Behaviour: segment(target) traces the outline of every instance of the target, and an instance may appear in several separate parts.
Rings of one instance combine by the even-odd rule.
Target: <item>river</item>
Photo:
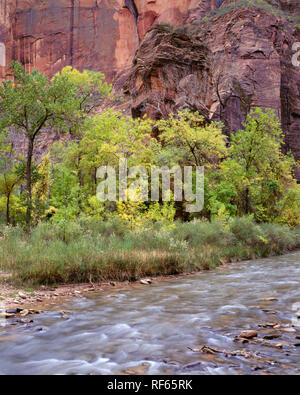
[[[300,347],[294,345],[299,343],[300,327],[286,331],[278,331],[278,337],[265,345],[250,341],[244,344],[232,341],[242,330],[257,329],[260,338],[275,331],[259,327],[277,323],[284,327],[291,327],[295,306],[300,300],[300,251],[280,257],[243,262],[210,272],[204,272],[163,282],[113,292],[87,295],[66,302],[58,308],[67,311],[69,318],[62,318],[59,312],[46,312],[34,317],[34,323],[0,328],[0,374],[175,374],[262,374],[300,374]],[[238,351],[237,355],[227,355],[223,353],[209,354],[197,351],[204,345],[219,351],[234,352]],[[282,348],[272,347],[280,343]]]

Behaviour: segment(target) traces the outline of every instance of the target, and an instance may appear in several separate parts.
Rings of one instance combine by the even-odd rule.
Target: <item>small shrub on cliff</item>
[[[261,10],[265,12],[273,15],[282,17],[286,19],[291,23],[295,24],[297,27],[297,18],[292,15],[286,10],[280,9],[277,5],[273,5],[272,1],[260,0],[236,0],[227,3],[223,6],[212,11],[204,17],[202,19],[203,23],[211,20],[211,19],[225,15],[235,10],[249,8],[249,7]]]

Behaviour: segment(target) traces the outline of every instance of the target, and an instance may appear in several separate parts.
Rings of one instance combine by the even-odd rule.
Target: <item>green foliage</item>
[[[32,192],[33,206],[34,224],[38,223],[42,217],[45,210],[49,202],[51,182],[51,168],[50,157],[48,153],[43,159],[37,168],[38,175],[36,183],[34,184]]]
[[[256,108],[248,115],[243,130],[238,131],[232,138],[231,145],[228,151],[229,157],[221,163],[219,176],[222,181],[216,188],[215,193],[218,199],[219,188],[224,184],[232,193],[231,201],[237,208],[237,214],[240,215],[253,213],[258,222],[276,222],[276,218],[289,218],[288,223],[292,225],[298,225],[299,215],[297,215],[299,204],[299,189],[293,175],[293,169],[297,165],[291,154],[283,155],[282,148],[284,144],[283,136],[278,118],[272,110],[264,110]],[[227,199],[219,199],[225,203]],[[294,215],[294,222],[290,219]]]
[[[47,128],[52,128],[60,132],[65,132],[69,131],[78,132],[87,115],[92,114],[95,109],[111,91],[111,87],[105,83],[103,74],[86,71],[81,73],[70,67],[66,67],[49,81],[45,75],[34,69],[30,74],[18,61],[11,64],[14,80],[5,80],[0,87],[0,131],[12,126],[18,132],[24,133],[28,143],[26,163],[27,210],[26,223],[29,231],[31,221],[32,201],[32,179],[31,167],[36,137]]]
[[[14,81],[10,80],[3,81],[2,86],[0,86],[0,109],[2,114],[0,127],[4,128],[8,126],[12,126],[18,131],[25,132],[29,138],[33,138],[40,132],[43,127],[50,126],[60,129],[67,130],[68,126],[66,120],[67,115],[73,114],[75,107],[76,109],[77,93],[75,86],[66,77],[62,78],[54,77],[50,84],[45,75],[33,69],[32,73],[27,72],[21,64],[14,62],[12,66]]]
[[[20,207],[20,202],[18,198],[13,196],[13,194],[23,178],[19,171],[19,167],[21,158],[17,156],[13,148],[13,145],[7,141],[7,134],[3,133],[0,137],[0,196],[3,195],[0,202],[1,207],[0,211],[5,212],[6,216],[6,222],[8,225],[12,222],[15,223]]]
[[[117,215],[124,223],[130,229],[146,228],[148,224],[150,225],[154,222],[173,222],[175,217],[176,211],[175,207],[173,202],[163,202],[161,205],[157,202],[152,202],[148,204],[141,201],[130,201],[125,202],[117,202]]]
[[[75,221],[54,224],[44,223],[33,229],[30,237],[19,228],[6,227],[0,228],[0,247],[1,259],[0,268],[12,272],[14,282],[29,286],[35,285],[79,282],[136,280],[142,277],[187,272],[213,268],[226,262],[283,253],[300,246],[300,234],[299,230],[274,224],[256,224],[250,217],[236,218],[230,222],[229,227],[225,227],[218,221],[213,222],[193,221],[189,223],[172,222],[172,225],[164,222],[157,222],[149,226],[129,231],[125,224],[116,218],[105,222],[95,218],[82,217]]]
[[[118,165],[120,158],[127,158],[129,166],[135,165],[144,165],[146,166],[155,161],[155,156],[159,150],[159,146],[156,140],[151,137],[153,122],[147,119],[134,119],[130,116],[125,117],[119,112],[109,110],[99,115],[97,115],[87,120],[83,133],[82,139],[80,143],[80,147],[82,154],[82,164],[85,169],[97,168],[102,165],[110,165],[114,166]]]
[[[77,176],[76,172],[71,172],[68,168],[63,165],[59,165],[54,168],[53,173],[53,181],[51,189],[50,205],[57,209],[56,213],[53,217],[53,221],[57,222],[75,219],[79,212],[79,185],[77,181]]]
[[[4,213],[6,218],[5,217],[5,222],[8,224],[16,225],[17,224],[22,224],[25,222],[26,208],[26,207],[22,198],[16,194],[12,194],[10,197],[9,202],[9,216],[7,219],[7,209],[8,207],[7,196],[3,195],[0,198],[0,213]]]
[[[112,87],[110,84],[106,83],[104,74],[88,70],[85,70],[81,73],[70,66],[68,66],[63,68],[61,72],[56,74],[51,81],[59,81],[64,82],[66,81],[75,88],[73,99],[77,99],[70,108],[71,112],[70,113],[69,122],[71,122],[71,126],[70,131],[80,133],[82,124],[85,120],[87,116],[93,114],[98,107],[103,104],[104,100],[111,97]],[[75,108],[76,112],[72,112]]]
[[[275,16],[284,18],[288,21],[296,26],[299,26],[299,17],[291,15],[288,10],[281,10],[277,5],[273,5],[272,0],[266,1],[268,0],[234,0],[227,3],[223,6],[212,11],[204,17],[202,18],[201,22],[206,22],[210,21],[215,18],[228,14],[237,9],[253,8],[258,9]]]
[[[206,124],[203,116],[196,112],[194,113],[188,110],[179,111],[177,116],[170,114],[168,119],[156,122],[158,129],[162,132],[160,136],[163,146],[163,154],[167,157],[172,158],[172,163],[166,163],[169,165],[184,163],[185,165],[204,166],[209,168],[217,164],[219,160],[225,156],[226,152],[225,140],[222,134],[222,124],[214,122]]]
[[[220,181],[214,188],[206,189],[206,208],[209,212],[211,217],[217,219],[225,218],[225,220],[229,217],[235,216],[237,211],[237,207],[234,202],[238,195],[236,188],[234,185],[225,181]]]

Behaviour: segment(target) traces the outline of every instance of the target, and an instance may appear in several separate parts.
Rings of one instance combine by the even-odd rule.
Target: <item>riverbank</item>
[[[49,311],[55,309],[55,307],[67,299],[71,299],[76,297],[80,297],[95,293],[117,292],[129,289],[138,288],[142,288],[148,285],[155,283],[175,280],[181,278],[195,274],[195,272],[183,273],[176,275],[168,275],[142,279],[132,282],[125,281],[121,282],[104,282],[92,283],[63,284],[52,286],[37,286],[33,288],[23,287],[18,287],[2,279],[8,276],[0,273],[0,299],[4,304],[6,309],[13,310],[24,309],[22,310]]]
[[[124,223],[93,221],[78,221],[59,225],[43,224],[34,229],[29,237],[21,228],[2,228],[0,240],[0,250],[2,258],[0,266],[0,298],[11,307],[47,303],[48,305],[62,297],[78,296],[82,293],[96,291],[103,289],[130,286],[144,278],[157,279],[205,270],[213,269],[230,262],[280,255],[300,247],[300,230],[274,224],[255,224],[250,218],[236,218],[227,224],[195,221],[188,223],[158,223],[150,225],[146,228],[131,230]]]
[[[161,282],[155,279],[150,285],[135,283],[118,289],[118,284],[100,292],[91,292],[61,301],[56,299],[50,310],[42,314],[15,317],[8,320],[6,327],[1,330],[0,353],[0,374],[144,374],[299,374],[299,345],[300,327],[296,325],[297,317],[295,307],[299,300],[299,251],[282,256],[230,264],[211,271],[201,272],[195,275],[173,277]]]

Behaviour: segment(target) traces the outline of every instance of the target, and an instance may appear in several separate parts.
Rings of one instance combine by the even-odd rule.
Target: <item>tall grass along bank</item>
[[[158,223],[136,230],[128,230],[126,224],[115,221],[105,222],[93,219],[80,219],[74,222],[53,225],[46,223],[40,225],[33,230],[30,236],[19,227],[3,227],[0,231],[1,270],[11,272],[14,284],[28,284],[32,285],[108,281],[133,281],[145,276],[169,275],[214,268],[223,263],[281,254],[300,247],[300,230],[274,224],[256,224],[248,217],[232,219],[226,226],[220,222]]]

